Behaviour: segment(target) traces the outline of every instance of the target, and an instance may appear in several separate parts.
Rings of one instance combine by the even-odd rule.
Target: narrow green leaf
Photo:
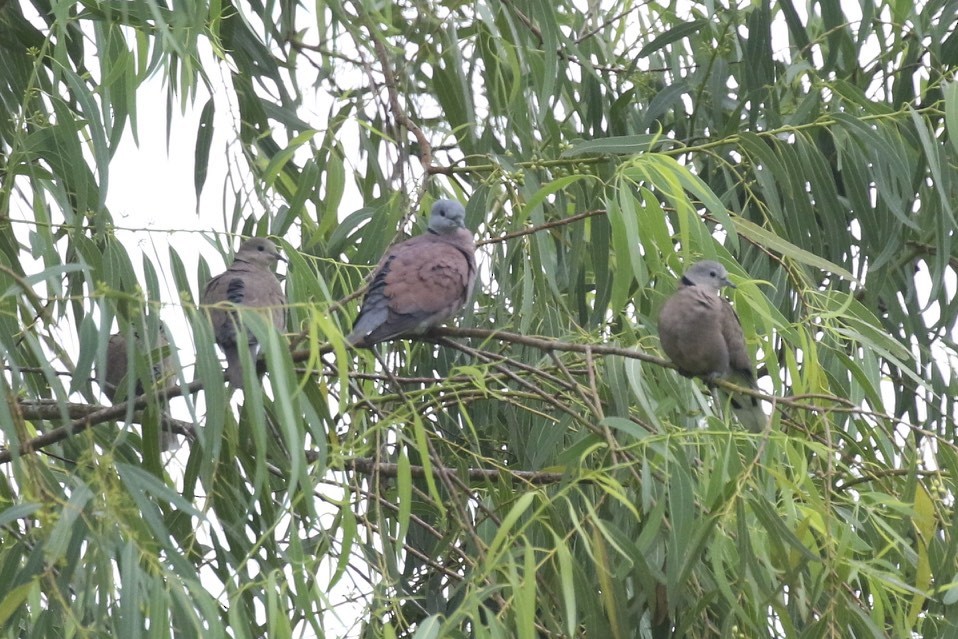
[[[571,147],[562,153],[560,157],[574,157],[593,154],[603,155],[607,154],[614,155],[633,155],[653,151],[653,145],[662,137],[656,134],[638,134],[640,135],[614,136],[574,142]]]
[[[681,39],[688,37],[697,33],[710,23],[707,19],[703,18],[686,22],[681,22],[655,37],[642,48],[636,55],[636,59],[641,59]]]
[[[945,100],[945,121],[948,132],[948,138],[954,152],[958,155],[958,82],[949,82],[943,85],[943,93]]]
[[[15,505],[6,507],[0,511],[0,528],[5,528],[14,522],[20,519],[25,519],[39,510],[42,506],[36,503],[22,503]]]
[[[69,500],[60,511],[60,517],[54,526],[50,535],[44,547],[44,557],[50,564],[55,564],[66,558],[64,556],[68,549],[72,538],[75,533],[81,533],[83,527],[77,528],[75,524],[93,497],[93,492],[84,484],[75,484]]]
[[[489,546],[487,556],[487,569],[491,569],[494,566],[488,564],[491,561],[498,561],[497,555],[500,553],[508,535],[510,535],[514,526],[523,515],[532,505],[536,497],[536,493],[532,492],[524,492],[516,501],[504,518],[499,526],[495,536]]]
[[[547,183],[536,191],[534,195],[525,202],[524,211],[522,214],[522,219],[528,219],[531,211],[540,206],[547,197],[565,189],[579,181],[593,179],[592,176],[584,175],[570,175]]]
[[[0,600],[0,627],[8,627],[7,623],[12,615],[18,611],[24,604],[33,591],[38,585],[39,577],[7,589]]]
[[[310,142],[319,132],[313,129],[309,129],[295,136],[284,149],[272,156],[268,164],[263,172],[263,178],[266,184],[271,185],[275,184],[277,178],[284,169],[288,163],[302,146]]]
[[[744,218],[736,217],[735,224],[740,234],[755,243],[778,253],[785,257],[841,277],[850,282],[857,282],[856,278],[846,269],[805,250],[798,247],[784,239]]]
[[[412,487],[411,464],[405,450],[402,450],[398,458],[396,483],[397,493],[397,500],[399,511],[397,520],[398,526],[397,540],[405,540],[408,529],[410,520],[413,501],[412,494]]]
[[[553,531],[553,538],[556,557],[558,564],[558,576],[563,599],[565,630],[571,638],[574,634],[578,623],[575,582],[575,572],[571,553],[563,538]]]
[[[194,186],[197,205],[197,212],[199,212],[201,194],[207,178],[211,146],[214,134],[215,103],[211,96],[204,106],[199,119],[194,156]]]
[[[417,623],[416,632],[412,635],[412,639],[437,639],[440,635],[440,631],[442,627],[440,615],[432,615]]]
[[[649,432],[631,420],[619,417],[606,417],[599,424],[611,427],[624,433],[630,435],[638,440],[644,439],[649,436]]]
[[[515,589],[515,598],[518,635],[521,639],[535,639],[538,635],[536,631],[537,605],[536,601],[537,579],[537,563],[535,549],[528,543],[523,543],[523,560],[522,579]]]

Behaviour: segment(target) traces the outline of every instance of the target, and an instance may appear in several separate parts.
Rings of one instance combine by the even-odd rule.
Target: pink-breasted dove
[[[404,336],[419,335],[440,324],[460,310],[471,295],[476,279],[475,245],[473,235],[465,226],[465,210],[459,202],[443,199],[432,206],[427,232],[392,246],[382,258],[373,276],[359,313],[346,341],[357,347],[370,347],[380,342]]]
[[[242,346],[249,348],[251,360],[255,362],[258,349],[258,344],[253,334],[241,326],[241,317],[232,306],[259,310],[267,314],[276,328],[282,332],[286,326],[286,298],[281,285],[273,270],[279,260],[285,261],[272,241],[265,238],[252,238],[242,243],[227,271],[209,280],[202,297],[202,304],[207,306],[216,341],[226,356],[226,377],[233,388],[241,388],[243,384],[243,372],[238,348]]]
[[[744,387],[756,388],[753,364],[747,350],[743,331],[738,317],[729,302],[718,294],[723,286],[735,286],[728,280],[726,268],[713,261],[700,261],[689,268],[681,279],[681,286],[667,301],[660,312],[658,327],[662,348],[683,376],[699,376],[710,382],[722,378]],[[742,425],[752,432],[762,432],[768,421],[756,397],[738,394],[731,397],[732,410]]]

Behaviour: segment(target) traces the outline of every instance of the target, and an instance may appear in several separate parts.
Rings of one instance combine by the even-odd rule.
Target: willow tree
[[[286,636],[877,637],[944,636],[956,617],[955,474],[955,294],[958,89],[949,80],[958,58],[958,7],[946,2],[777,3],[489,2],[201,2],[0,1],[0,206],[2,502],[0,513],[0,624],[2,636]],[[136,98],[148,81],[166,86],[169,136],[195,138],[194,182],[162,188],[227,194],[219,208],[200,207],[210,243],[226,257],[241,235],[272,235],[286,250],[290,330],[285,336],[249,321],[263,348],[264,386],[229,395],[198,293],[222,257],[207,249],[194,270],[196,248],[175,234],[157,239],[169,252],[157,257],[121,240],[107,201],[112,157],[126,134],[146,127]],[[421,215],[438,196],[460,199],[480,244],[480,286],[460,319],[434,334],[357,352],[343,344],[368,271],[391,241],[422,229]],[[704,256],[721,261],[738,285],[732,297],[757,364],[769,428],[753,435],[728,419],[702,383],[680,377],[659,352],[656,313],[685,265]],[[130,351],[133,371],[115,406],[104,405],[97,374],[110,332],[154,334],[166,324],[170,347]],[[227,186],[209,183],[207,167],[228,153],[234,157]],[[162,429],[173,429],[182,445],[170,454],[156,446]],[[173,374],[151,385],[152,364],[170,355]],[[198,130],[175,128],[178,111],[200,113]]]

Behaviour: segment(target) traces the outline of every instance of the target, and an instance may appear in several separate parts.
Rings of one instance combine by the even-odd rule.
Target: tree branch
[[[96,407],[87,414],[76,417],[70,423],[46,432],[23,443],[15,453],[12,447],[6,450],[0,450],[0,464],[8,463],[16,456],[32,453],[44,447],[63,440],[72,435],[83,431],[98,424],[121,419],[127,415],[129,403],[133,402],[134,411],[141,410],[147,406],[150,400],[146,393],[128,401],[109,407]],[[156,392],[154,396],[162,400],[189,394],[194,394],[203,388],[202,382],[195,381],[183,387],[176,385]],[[60,415],[58,410],[56,417]]]
[[[391,109],[400,128],[405,128],[415,136],[420,146],[420,152],[419,159],[428,174],[432,165],[432,147],[419,125],[411,119],[402,107],[399,98],[395,75],[390,64],[388,52],[375,29],[369,26],[368,31],[373,44],[376,56],[380,64]]]
[[[636,349],[600,344],[565,342],[560,340],[488,329],[461,327],[438,327],[426,334],[422,339],[469,338],[492,340],[535,348],[549,354],[556,351],[579,353],[585,355],[610,355],[643,361],[662,367],[676,369],[670,361]],[[129,401],[105,408],[96,406],[88,412],[71,407],[68,413],[73,419],[70,423],[37,436],[23,443],[16,454],[28,454],[101,423],[117,420],[127,416]],[[800,401],[808,396],[780,397],[759,390],[743,387],[719,378],[714,384],[728,390],[758,398],[775,405],[783,405],[799,410],[815,413],[838,412],[872,416],[904,423],[890,416],[867,410],[837,396],[815,396],[820,400],[830,402],[830,406],[815,405]],[[195,381],[185,386],[175,385],[155,392],[156,398],[162,400],[198,392],[204,388],[202,382]],[[310,349],[291,352],[292,362],[307,361],[315,355]],[[132,399],[135,411],[145,408],[151,399],[145,394]],[[15,454],[12,449],[0,450],[0,464],[11,462]],[[318,354],[323,355],[334,350],[329,343],[319,346]],[[59,410],[48,418],[55,419],[61,415]],[[501,371],[511,377],[510,372],[502,366]],[[918,427],[906,423],[912,430]]]
[[[471,468],[462,470],[455,468],[433,465],[430,470],[435,477],[447,476],[464,477],[471,481],[496,480],[505,478],[528,483],[534,485],[555,484],[570,476],[564,473],[521,470]],[[389,477],[397,477],[399,471],[398,464],[382,462],[377,462],[370,458],[356,458],[346,462],[345,467],[353,471],[369,475],[378,474]],[[422,478],[426,476],[426,469],[422,466],[409,466],[411,477]]]
[[[97,405],[74,403],[68,403],[62,407],[54,400],[38,400],[34,401],[24,400],[19,402],[19,408],[24,419],[51,421],[60,419],[65,412],[70,419],[77,420],[82,420],[108,407]],[[161,422],[166,428],[170,432],[188,437],[195,437],[194,424],[181,420],[175,419],[165,414],[160,416]],[[141,424],[144,414],[143,410],[134,410],[131,422]]]
[[[608,212],[603,209],[596,209],[573,215],[569,217],[516,231],[493,238],[488,238],[481,240],[476,243],[477,248],[489,244],[503,242],[519,237],[539,232],[545,230],[573,223],[594,216],[603,215]]]

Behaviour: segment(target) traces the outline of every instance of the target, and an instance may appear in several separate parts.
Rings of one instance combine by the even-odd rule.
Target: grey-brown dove
[[[682,277],[680,289],[664,304],[659,317],[659,334],[662,348],[683,376],[700,376],[708,382],[723,378],[744,387],[756,388],[753,365],[747,350],[743,332],[739,319],[729,302],[718,294],[723,286],[735,286],[728,280],[726,269],[719,263],[712,261],[701,261],[690,267]],[[754,396],[732,395],[731,402],[733,411],[741,423],[750,431],[759,432],[765,428],[768,419]]]
[[[114,333],[108,340],[104,370],[98,372],[98,378],[102,380],[102,390],[112,403],[122,392],[129,388],[126,384],[129,358],[127,338],[121,333]],[[135,348],[145,353],[152,353],[157,349],[167,346],[168,342],[162,326],[155,337],[155,344],[149,343],[137,334]],[[152,381],[161,381],[172,373],[172,359],[168,356],[152,364]],[[175,441],[172,432],[162,431],[160,439],[160,446],[162,450],[169,450]],[[141,380],[137,380],[133,393],[138,396],[144,392],[144,386]],[[126,394],[124,399],[132,399],[132,395]]]
[[[385,253],[374,274],[351,332],[346,339],[354,346],[368,348],[380,342],[404,336],[421,334],[440,324],[460,310],[471,295],[476,279],[475,245],[473,235],[464,225],[465,210],[459,202],[444,199],[436,202],[432,208],[427,232],[393,246]]]
[[[235,389],[243,386],[243,373],[239,351],[240,346],[247,347],[254,362],[258,351],[258,344],[252,333],[238,325],[241,321],[236,311],[229,306],[259,309],[268,315],[277,329],[283,331],[286,326],[286,298],[281,285],[273,270],[279,260],[284,260],[273,242],[264,238],[252,238],[241,245],[227,271],[209,280],[202,297],[202,304],[209,306],[209,314],[216,341],[225,354],[227,364],[226,373],[229,382]]]

